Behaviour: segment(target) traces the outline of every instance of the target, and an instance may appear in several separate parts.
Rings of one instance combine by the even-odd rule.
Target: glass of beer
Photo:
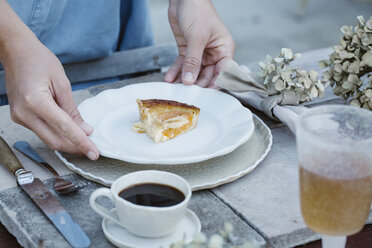
[[[306,225],[315,232],[322,234],[322,244],[323,248],[333,247],[331,248],[345,247],[346,236],[359,232],[363,227],[370,211],[372,196],[372,111],[349,106],[337,105],[328,105],[309,109],[300,116],[296,127],[297,147],[299,167],[301,212]]]

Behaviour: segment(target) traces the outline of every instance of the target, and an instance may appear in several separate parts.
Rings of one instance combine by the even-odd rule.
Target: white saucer
[[[199,220],[197,216],[191,210],[187,209],[186,213],[176,228],[174,232],[166,236],[158,238],[147,238],[138,236],[131,233],[121,226],[110,220],[104,218],[102,224],[103,231],[106,237],[110,242],[118,247],[129,248],[139,248],[168,247],[172,244],[183,239],[187,243],[191,242],[197,233],[199,233],[201,229],[201,225]]]

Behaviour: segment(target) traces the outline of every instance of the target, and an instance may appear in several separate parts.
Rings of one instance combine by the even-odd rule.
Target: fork
[[[38,153],[32,149],[30,145],[25,141],[19,141],[14,144],[15,148],[22,153],[38,164],[43,166],[49,170],[54,176],[55,177],[55,181],[53,187],[55,192],[62,195],[63,194],[68,194],[76,191],[80,188],[76,186],[76,185],[69,181],[62,178],[54,168],[50,165],[41,157],[40,157]]]

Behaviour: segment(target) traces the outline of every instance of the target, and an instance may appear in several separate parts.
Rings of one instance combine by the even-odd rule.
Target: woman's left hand
[[[165,75],[164,81],[169,82],[181,82],[185,84],[195,84],[204,87],[215,87],[214,82],[217,75],[226,65],[229,60],[232,59],[235,49],[235,45],[233,39],[227,29],[221,21],[215,10],[211,0],[170,0],[168,15],[169,21],[178,46],[179,56]]]

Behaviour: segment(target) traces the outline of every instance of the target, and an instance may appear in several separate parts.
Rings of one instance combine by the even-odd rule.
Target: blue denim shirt
[[[27,26],[33,31],[40,41],[54,53],[59,58],[62,63],[68,63],[93,59],[107,56],[116,51],[136,48],[153,45],[153,35],[148,5],[148,0],[55,0],[8,0],[8,2],[14,10]],[[97,82],[91,82],[73,85],[73,89],[78,89],[97,84]],[[0,96],[0,104],[7,99],[3,96]]]

